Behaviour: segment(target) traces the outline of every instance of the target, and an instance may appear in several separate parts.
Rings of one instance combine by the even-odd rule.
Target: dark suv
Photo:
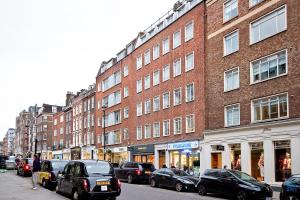
[[[201,177],[197,185],[198,192],[200,195],[204,195],[207,193],[212,193],[224,196],[234,197],[238,200],[245,200],[256,199],[254,200],[262,199],[266,200],[267,199],[272,199],[273,192],[271,188],[268,184],[260,182],[254,178],[243,172],[235,170],[215,169],[207,170]]]
[[[151,163],[130,162],[126,162],[121,165],[120,168],[115,168],[116,175],[119,179],[123,181],[127,181],[129,183],[138,182],[149,182],[150,175],[155,169],[154,165]]]
[[[61,174],[58,175],[56,190],[57,193],[63,193],[67,195],[71,195],[73,200],[90,199],[95,199],[99,198],[104,199],[108,199],[112,200],[119,196],[121,192],[121,186],[120,182],[116,177],[113,168],[110,163],[105,161],[87,160],[80,161],[70,161],[65,167]]]

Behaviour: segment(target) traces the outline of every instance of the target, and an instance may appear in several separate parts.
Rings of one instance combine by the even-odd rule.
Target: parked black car
[[[266,200],[267,199],[271,199],[273,195],[273,192],[271,188],[268,184],[260,182],[254,178],[243,172],[235,170],[215,169],[207,170],[201,177],[197,185],[198,193],[201,195],[206,195],[206,193],[212,193],[224,196],[233,197],[239,200],[248,200],[256,199],[254,200],[262,199]]]
[[[282,184],[282,188],[280,194],[280,200],[300,200],[300,175],[294,175],[291,177]]]
[[[57,193],[63,193],[72,196],[72,199],[76,200],[87,199],[96,199],[96,198],[113,200],[120,195],[121,191],[121,186],[120,182],[116,177],[113,168],[110,163],[105,161],[87,160],[81,161],[71,161],[67,164],[62,172],[58,176],[56,190]]]
[[[64,168],[69,161],[65,160],[43,160],[41,163],[41,170],[42,171],[38,172],[38,183],[40,183],[43,187],[51,189],[53,189],[56,187],[57,183],[57,178],[58,172],[62,172],[64,169]]]
[[[128,162],[121,164],[120,168],[115,168],[115,171],[116,175],[120,180],[125,181],[126,181],[131,184],[131,183],[136,182],[149,182],[149,179],[151,172],[155,171],[155,168],[153,164],[151,163],[131,162]]]
[[[188,191],[192,191],[196,189],[196,185],[199,179],[186,173],[185,171],[177,169],[162,168],[155,171],[151,174],[150,181],[150,185],[153,187],[164,187],[173,188],[177,191],[180,192],[185,190]]]
[[[5,169],[6,167],[6,163],[5,165],[6,161],[7,159],[8,161],[8,156],[0,155],[0,169]]]

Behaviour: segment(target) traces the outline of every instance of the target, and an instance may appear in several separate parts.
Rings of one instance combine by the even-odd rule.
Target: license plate
[[[97,181],[96,184],[99,185],[103,186],[110,185],[110,181]]]
[[[272,197],[266,197],[266,199],[264,200],[272,200]]]
[[[107,186],[101,186],[101,191],[107,191],[107,189],[108,191]]]
[[[145,171],[145,174],[150,174],[152,172],[149,171]]]

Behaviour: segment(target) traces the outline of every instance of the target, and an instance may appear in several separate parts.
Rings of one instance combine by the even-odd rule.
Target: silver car
[[[6,165],[6,169],[16,169],[16,162],[13,160],[6,160],[5,165]]]

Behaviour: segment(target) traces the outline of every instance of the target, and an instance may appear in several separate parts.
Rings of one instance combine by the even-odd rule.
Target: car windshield
[[[243,172],[239,171],[231,171],[232,174],[238,178],[245,181],[256,181],[256,179]]]
[[[101,161],[97,161],[99,162],[91,163],[86,163],[86,169],[88,174],[111,174],[113,170],[112,169],[111,165],[109,163]]]
[[[300,177],[291,177],[290,180],[290,182],[297,184],[300,184]]]
[[[172,169],[173,173],[178,176],[189,176],[189,174],[182,170],[176,169]]]
[[[67,163],[68,162],[58,161],[52,161],[52,170],[57,171],[58,170],[62,170],[65,166]]]

